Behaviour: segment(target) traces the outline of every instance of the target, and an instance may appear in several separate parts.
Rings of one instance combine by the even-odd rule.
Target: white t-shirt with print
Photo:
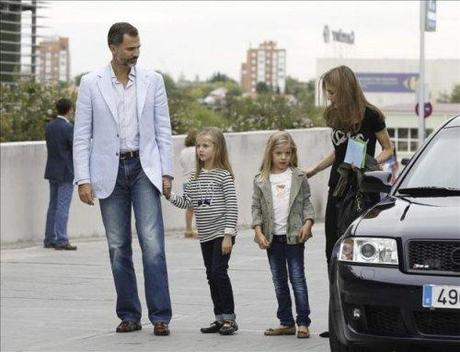
[[[289,167],[287,170],[281,173],[277,174],[270,174],[269,178],[271,186],[273,204],[274,214],[274,235],[286,235],[287,231],[287,221],[289,213],[289,203],[290,193],[292,178],[292,171]]]

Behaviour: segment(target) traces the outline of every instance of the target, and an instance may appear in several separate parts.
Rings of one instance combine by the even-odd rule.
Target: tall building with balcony
[[[37,32],[37,9],[43,6],[38,6],[39,0],[0,0],[0,21],[1,25],[0,32],[0,83],[11,84],[15,82],[22,77],[34,77],[35,73],[35,55]]]
[[[250,93],[255,93],[256,91],[257,84],[261,82],[264,83],[275,92],[283,94],[285,90],[286,72],[286,50],[277,48],[276,42],[272,41],[264,41],[258,48],[253,49],[251,48],[247,50],[246,62],[242,63],[241,70],[241,84],[245,92]]]
[[[43,82],[57,82],[61,81],[70,82],[70,61],[69,42],[69,38],[64,37],[60,37],[42,41],[37,48],[37,79]]]

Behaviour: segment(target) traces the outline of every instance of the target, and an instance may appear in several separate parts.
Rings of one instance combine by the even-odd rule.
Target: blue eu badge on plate
[[[344,162],[349,164],[358,168],[364,168],[365,164],[365,159],[367,143],[357,138],[350,137],[348,140],[347,148],[345,157]]]

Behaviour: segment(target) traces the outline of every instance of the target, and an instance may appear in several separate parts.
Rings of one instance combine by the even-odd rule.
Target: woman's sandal
[[[264,335],[267,336],[274,336],[291,335],[295,335],[296,333],[296,329],[295,325],[290,327],[276,328],[272,328],[265,330]]]
[[[306,330],[299,330],[298,328],[297,333],[297,338],[308,338],[310,337],[310,333],[308,328],[307,326]]]

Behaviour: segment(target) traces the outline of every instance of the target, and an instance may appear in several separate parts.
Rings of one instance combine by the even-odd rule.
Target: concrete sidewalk
[[[105,239],[75,242],[78,246],[77,252],[57,251],[36,246],[22,249],[2,249],[1,254],[1,351],[224,351],[329,351],[328,339],[319,338],[318,334],[327,328],[328,287],[324,249],[324,224],[315,224],[314,237],[307,242],[306,257],[306,269],[312,315],[311,338],[302,340],[293,336],[275,337],[264,337],[262,331],[279,323],[276,318],[276,299],[265,252],[260,250],[252,240],[252,230],[241,230],[230,263],[230,274],[234,288],[237,320],[241,328],[235,336],[204,335],[199,332],[199,328],[208,325],[213,319],[211,301],[198,241],[183,238],[181,234],[168,234],[166,240],[168,268],[173,308],[173,318],[170,325],[171,337],[155,337],[146,315],[139,243],[134,243],[134,256],[140,295],[144,310],[143,331],[127,334],[117,334],[113,331],[119,322],[115,314],[115,292]]]

